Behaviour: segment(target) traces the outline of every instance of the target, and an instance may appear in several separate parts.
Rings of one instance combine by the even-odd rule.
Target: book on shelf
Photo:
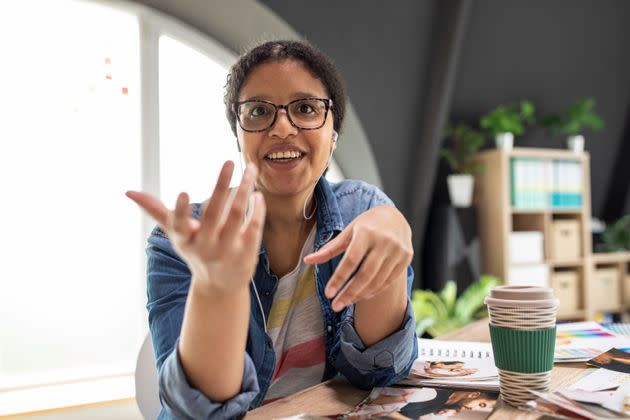
[[[551,208],[577,208],[582,206],[582,170],[580,162],[558,160],[553,162],[553,188],[551,196]]]
[[[564,160],[550,160],[535,158],[527,158],[515,157],[510,159],[510,169],[511,181],[510,186],[512,206],[516,209],[530,210],[559,209],[573,209],[582,207],[582,165],[580,161]]]

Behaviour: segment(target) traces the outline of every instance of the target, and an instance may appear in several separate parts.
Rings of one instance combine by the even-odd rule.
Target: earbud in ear
[[[333,143],[336,143],[338,138],[338,133],[335,131],[333,131],[333,135],[332,137]]]

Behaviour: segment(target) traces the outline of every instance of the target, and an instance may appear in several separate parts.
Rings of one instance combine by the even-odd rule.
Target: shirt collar
[[[315,187],[315,195],[317,202],[317,234],[315,242],[315,249],[318,249],[329,241],[336,234],[344,229],[344,225],[338,203],[333,191],[328,181],[322,176]]]
[[[344,229],[344,225],[340,210],[336,198],[328,180],[322,176],[317,183],[315,187],[315,195],[317,202],[316,214],[317,216],[317,230],[314,247],[315,251],[324,245],[338,233]],[[261,242],[261,246],[259,251],[259,255],[266,254],[264,242]]]

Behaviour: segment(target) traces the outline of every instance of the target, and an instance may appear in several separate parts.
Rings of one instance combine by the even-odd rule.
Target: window
[[[0,175],[3,198],[0,208],[2,271],[0,278],[3,298],[0,311],[0,393],[37,386],[133,372],[137,352],[146,329],[141,278],[144,269],[140,246],[141,217],[124,195],[125,189],[140,189],[139,84],[139,41],[137,20],[128,14],[86,3],[65,1],[39,2],[26,1],[3,4],[0,16],[0,49],[3,55],[0,83]],[[9,403],[0,394],[0,415],[11,408]]]
[[[189,192],[192,202],[201,202],[209,197],[213,189],[224,161],[229,159],[234,161],[236,166],[231,184],[235,186],[240,185],[241,173],[240,159],[235,139],[225,115],[223,95],[228,67],[219,63],[208,56],[168,36],[161,36],[159,42],[159,57],[160,157],[161,197],[167,205],[173,207],[178,193],[184,191]]]
[[[201,35],[144,8],[139,16],[133,6],[124,11],[89,2],[64,0],[46,1],[23,0],[0,5],[0,48],[3,65],[0,80],[0,175],[3,197],[0,213],[1,290],[3,299],[0,305],[0,415],[132,397],[134,393],[133,373],[138,350],[147,332],[144,255],[147,219],[124,194],[127,189],[146,190],[155,185],[163,200],[171,207],[178,191],[187,190],[195,202],[209,197],[222,163],[229,158],[238,164],[232,185],[240,183],[240,165],[235,141],[224,115],[223,92],[228,65],[235,57]],[[160,113],[148,121],[159,134],[159,160],[147,153],[146,144],[154,146],[158,140],[141,133],[141,105],[159,100]],[[140,72],[141,51],[157,50],[160,58]],[[158,96],[141,91],[142,81],[159,75]],[[333,161],[328,177],[336,180],[342,177]]]

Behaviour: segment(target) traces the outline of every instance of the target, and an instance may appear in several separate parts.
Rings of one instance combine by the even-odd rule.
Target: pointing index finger
[[[342,231],[337,237],[325,245],[319,250],[304,257],[304,263],[309,264],[319,264],[327,261],[339,255],[345,251],[350,243],[351,235],[345,231]]]
[[[125,195],[148,213],[163,227],[167,226],[169,210],[164,205],[161,201],[149,194],[144,192],[132,191],[127,191]]]

